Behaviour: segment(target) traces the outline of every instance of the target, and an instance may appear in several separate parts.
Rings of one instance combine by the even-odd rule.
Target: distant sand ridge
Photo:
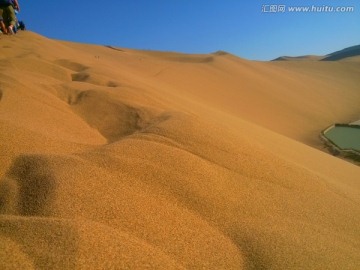
[[[353,56],[337,61],[292,61],[258,62],[245,60],[223,52],[205,55],[191,55],[168,52],[140,51],[51,40],[31,32],[23,32],[18,35],[2,38],[0,58],[0,269],[360,269],[360,167],[332,156],[322,150],[322,144],[318,137],[324,128],[336,122],[351,122],[359,119],[360,81],[360,62]]]

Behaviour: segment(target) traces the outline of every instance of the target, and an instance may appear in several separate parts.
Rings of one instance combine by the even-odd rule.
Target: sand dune
[[[318,61],[253,62],[222,52],[205,55],[194,55],[169,52],[140,51],[51,40],[31,32],[22,32],[16,36],[2,37],[0,90],[0,269],[360,269],[360,167],[332,156],[325,152],[318,137],[320,131],[335,122],[350,122],[360,119],[359,61],[322,62]]]
[[[282,56],[277,58],[271,61],[347,61],[345,62],[354,61],[359,61],[360,55],[360,45],[356,45],[356,46],[349,47],[323,56],[314,55],[294,56]]]
[[[342,49],[344,50],[337,51],[328,55],[323,59],[321,60],[326,61],[330,61],[347,60],[356,57],[360,55],[360,45],[356,45],[358,46],[353,46],[348,48]]]
[[[323,59],[324,57],[325,56],[309,55],[305,55],[303,56],[282,56],[272,60],[273,61],[318,61]]]

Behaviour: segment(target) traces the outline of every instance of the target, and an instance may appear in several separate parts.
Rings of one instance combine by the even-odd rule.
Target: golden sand
[[[1,37],[0,67],[0,269],[340,269],[360,269],[360,167],[336,158],[324,152],[318,136],[321,130],[335,122],[351,122],[359,119],[360,81],[360,62],[355,58],[335,62],[307,61],[253,62],[221,52],[207,55],[189,55],[167,52],[140,51],[51,40],[31,32],[21,32],[17,36]]]

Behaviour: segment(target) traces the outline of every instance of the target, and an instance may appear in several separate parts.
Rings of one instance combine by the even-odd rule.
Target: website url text
[[[310,6],[297,6],[275,5],[262,5],[261,12],[266,13],[282,13],[289,12],[318,13],[340,13],[353,12],[355,11],[355,7],[351,6],[327,6],[329,5],[317,6],[314,5]]]

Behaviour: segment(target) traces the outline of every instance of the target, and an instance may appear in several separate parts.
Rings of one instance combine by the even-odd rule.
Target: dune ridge
[[[277,58],[272,60],[273,61],[327,61],[359,61],[360,55],[360,45],[355,45],[357,46],[352,46],[323,56],[315,55],[293,56],[281,56]]]
[[[325,127],[337,121],[355,121],[359,119],[359,62],[253,62],[222,52],[206,55],[195,55],[170,52],[152,52],[51,40],[31,32],[23,32],[18,35],[2,38],[0,89],[0,268],[7,269],[356,269],[360,268],[360,195],[360,167],[325,153],[317,134]]]

